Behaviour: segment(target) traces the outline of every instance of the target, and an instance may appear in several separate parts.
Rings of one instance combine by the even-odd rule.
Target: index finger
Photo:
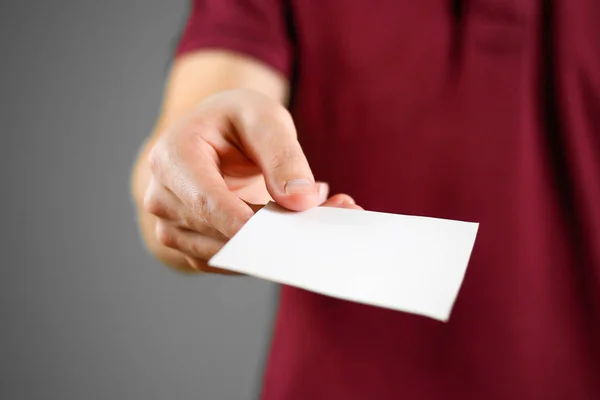
[[[160,158],[152,161],[154,175],[179,198],[185,206],[189,208],[193,215],[220,232],[228,238],[232,237],[253,215],[253,210],[242,200],[230,191],[220,173],[215,159],[210,153],[209,146],[196,136],[192,143],[171,143],[162,151],[152,153],[151,157]]]

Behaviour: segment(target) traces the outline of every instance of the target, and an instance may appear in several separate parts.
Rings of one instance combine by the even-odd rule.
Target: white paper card
[[[274,203],[269,203],[254,216],[209,262],[211,266],[223,268],[342,299],[423,315],[443,321],[447,321],[462,282],[478,229],[477,223],[326,207],[318,207],[302,212],[287,211]]]

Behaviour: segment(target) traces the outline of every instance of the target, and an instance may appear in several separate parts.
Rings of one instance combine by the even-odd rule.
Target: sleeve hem
[[[175,54],[175,59],[196,51],[206,49],[218,49],[240,53],[253,58],[270,66],[287,78],[290,74],[291,70],[291,63],[288,56],[275,52],[271,49],[256,43],[250,43],[243,39],[239,39],[232,37],[212,37],[202,35],[201,37],[194,40],[183,41],[178,47]]]

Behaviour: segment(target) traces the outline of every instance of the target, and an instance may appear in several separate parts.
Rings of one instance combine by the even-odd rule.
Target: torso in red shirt
[[[289,75],[293,85],[292,110],[303,146],[317,179],[331,183],[332,192],[348,192],[366,209],[480,222],[479,234],[467,273],[450,321],[445,324],[418,316],[347,302],[284,286],[262,396],[263,400],[508,399],[600,399],[600,23],[600,2],[593,0],[544,1],[540,0],[367,0],[298,0],[287,2],[271,0],[197,0],[180,47],[180,52],[211,46],[223,47],[253,55]]]

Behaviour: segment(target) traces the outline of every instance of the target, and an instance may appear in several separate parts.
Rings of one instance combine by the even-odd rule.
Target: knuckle
[[[290,146],[286,146],[278,150],[271,158],[268,165],[269,169],[274,170],[280,170],[286,168],[290,166],[304,161],[304,157],[294,148]]]
[[[245,223],[250,219],[253,214],[251,211],[249,214],[224,213],[220,221],[218,232],[221,236],[225,238],[229,238],[233,237]]]
[[[143,203],[143,207],[145,211],[153,215],[160,217],[166,217],[166,210],[164,206],[153,192],[149,192],[145,197]]]
[[[188,253],[193,255],[198,258],[202,260],[207,260],[205,245],[204,247],[201,240],[192,240],[189,245]]]
[[[203,273],[209,273],[211,268],[207,265],[206,261],[195,257],[187,257],[187,260],[191,267],[196,270]]]
[[[150,169],[152,173],[157,174],[159,173],[162,159],[160,155],[160,147],[156,144],[150,151],[147,156],[147,161]]]
[[[294,127],[293,118],[289,110],[281,105],[277,104],[272,111],[273,117],[277,123],[281,124],[287,129],[291,131],[295,131]]]
[[[230,215],[225,215],[221,220],[219,225],[219,229],[216,230],[222,235],[226,237],[231,237],[233,234],[235,230],[237,220],[234,216]]]
[[[288,110],[280,104],[269,101],[267,102],[253,102],[251,107],[246,107],[241,109],[238,117],[248,129],[245,134],[253,138],[254,140],[267,141],[273,138],[290,137],[296,138],[297,136],[292,116]]]
[[[178,249],[178,241],[176,233],[171,229],[164,223],[159,220],[156,225],[156,237],[159,243],[168,248]]]
[[[168,140],[165,138],[161,138],[152,147],[147,156],[147,162],[150,170],[154,177],[161,181],[177,163],[179,151],[178,152],[177,144],[172,140]]]
[[[204,223],[207,222],[210,215],[210,200],[207,194],[203,192],[196,192],[191,197],[191,209],[193,214],[186,219],[190,222],[194,219],[198,219]]]
[[[249,219],[251,215],[242,215],[230,214],[226,215],[224,223],[225,231],[226,232],[222,232],[226,237],[230,237]]]
[[[146,191],[143,201],[142,206],[145,211],[160,218],[170,219],[170,212],[168,203],[164,201],[164,188],[153,179],[151,179]]]
[[[193,230],[201,234],[206,228],[206,223],[202,219],[188,213],[183,214],[180,219],[180,224],[185,227]]]

